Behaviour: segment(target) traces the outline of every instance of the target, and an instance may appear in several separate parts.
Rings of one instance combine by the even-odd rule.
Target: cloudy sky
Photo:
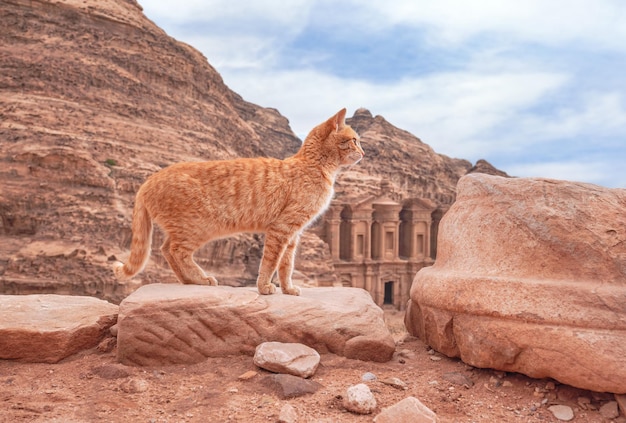
[[[483,158],[514,176],[538,176],[595,183],[604,186],[626,188],[626,2],[619,0],[430,0],[359,1],[295,0],[259,0],[248,2],[229,0],[139,0],[147,16],[172,36],[200,50],[223,77],[227,85],[250,102],[277,109],[290,120],[291,127],[302,139],[313,126],[345,106],[350,116],[361,106],[419,137],[439,153],[474,161]]]

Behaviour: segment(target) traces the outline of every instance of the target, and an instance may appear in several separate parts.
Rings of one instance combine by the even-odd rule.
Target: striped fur
[[[127,279],[141,271],[149,258],[153,221],[163,229],[166,238],[160,250],[180,281],[187,284],[217,285],[216,279],[206,274],[193,260],[193,253],[208,241],[241,232],[265,233],[265,244],[257,281],[260,294],[272,294],[276,290],[270,279],[277,270],[282,293],[299,296],[300,291],[291,281],[296,250],[302,230],[327,208],[332,198],[334,181],[340,168],[358,163],[364,155],[358,136],[344,121],[347,110],[343,109],[335,115],[311,131],[297,154],[284,160],[269,158],[246,158],[224,161],[192,162],[175,164],[150,176],[138,191],[133,214],[131,252],[126,264],[117,263],[114,270],[118,279]]]

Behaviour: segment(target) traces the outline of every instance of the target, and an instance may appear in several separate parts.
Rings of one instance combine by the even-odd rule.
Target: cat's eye
[[[346,149],[350,148],[350,143],[354,141],[355,140],[344,140],[346,141],[342,141],[339,146],[340,149]]]
[[[350,144],[353,143],[358,146],[358,142],[357,138],[353,138],[351,139],[342,141],[339,146],[340,149],[346,149],[350,148]]]

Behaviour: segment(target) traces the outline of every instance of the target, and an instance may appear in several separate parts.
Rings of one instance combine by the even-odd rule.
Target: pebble
[[[149,383],[143,379],[137,379],[133,378],[124,382],[120,385],[120,389],[124,392],[132,394],[137,393],[141,393],[147,391],[149,387]]]
[[[430,360],[435,361],[441,361],[443,357],[432,355],[428,358],[430,358]]]
[[[322,385],[314,381],[287,374],[274,374],[276,375],[267,376],[262,379],[261,383],[273,390],[279,398],[284,399],[299,397],[308,394],[314,393],[322,387]]]
[[[254,364],[264,369],[278,373],[285,373],[304,378],[308,378],[314,374],[320,362],[320,356],[318,352],[304,344],[294,343],[266,342],[257,345],[253,359]]]
[[[397,389],[406,390],[408,389],[408,385],[403,381],[401,379],[394,377],[390,377],[392,378],[386,378],[381,380],[382,383],[393,387]]]
[[[280,411],[277,423],[294,423],[297,421],[298,415],[296,410],[291,404],[286,403],[282,407]]]
[[[367,372],[363,374],[361,379],[365,382],[378,380],[377,379],[377,376],[374,374],[370,372]]]
[[[574,413],[571,407],[564,405],[553,405],[548,408],[557,419],[563,421],[571,421],[574,417]]]
[[[361,383],[361,384],[350,386],[347,391],[343,401],[343,406],[349,411],[359,414],[369,414],[373,412],[377,405],[376,401],[369,387],[365,384]]]
[[[248,380],[254,377],[259,373],[255,371],[248,371],[238,376],[239,381],[240,380]]]
[[[605,418],[609,419],[613,419],[619,417],[619,414],[618,405],[617,401],[609,401],[601,406],[599,410],[599,413]]]

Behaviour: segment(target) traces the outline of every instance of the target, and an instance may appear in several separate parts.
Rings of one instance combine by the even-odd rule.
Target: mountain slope
[[[0,2],[0,18],[4,24],[0,36],[0,205],[2,243],[0,247],[0,292],[37,292],[64,285],[61,291],[84,293],[120,300],[131,288],[115,283],[106,260],[113,255],[124,256],[129,246],[131,209],[135,192],[148,175],[173,162],[260,156],[284,157],[295,153],[301,144],[279,112],[248,103],[226,86],[217,72],[198,51],[169,37],[144,16],[138,3],[123,0],[85,1],[17,1]],[[260,239],[246,236],[239,240],[222,242],[207,247],[198,257],[201,262],[216,257],[244,272],[250,248],[260,248]],[[142,276],[144,283],[164,277],[173,280],[171,272],[164,270],[157,250],[154,254],[155,261]],[[161,241],[157,233],[155,247]]]

